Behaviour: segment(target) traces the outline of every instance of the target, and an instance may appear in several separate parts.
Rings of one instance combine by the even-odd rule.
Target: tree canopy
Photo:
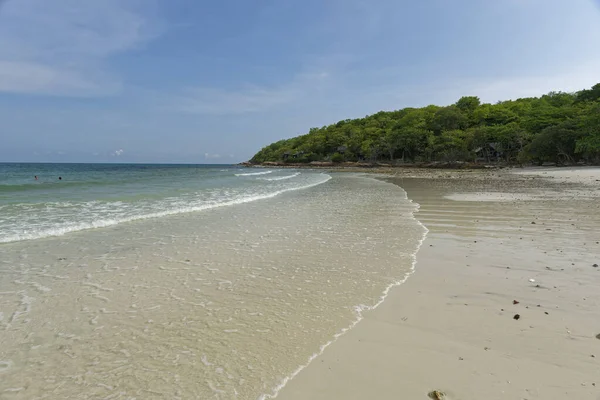
[[[443,107],[432,105],[420,108],[408,108],[392,111],[384,111],[362,118],[345,120],[319,128],[311,128],[307,134],[273,143],[260,150],[250,161],[254,163],[279,162],[307,163],[312,161],[423,162],[442,161],[529,162],[569,163],[581,161],[600,162],[600,83],[590,89],[574,93],[552,92],[540,97],[503,101],[493,104],[481,103],[479,98],[474,96],[461,97],[455,104]]]

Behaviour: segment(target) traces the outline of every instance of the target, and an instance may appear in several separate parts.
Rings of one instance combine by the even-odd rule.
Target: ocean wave
[[[242,176],[249,176],[264,175],[272,173],[274,171],[269,170],[267,171],[258,172],[250,173],[244,173],[236,174],[234,175],[239,177]]]
[[[145,214],[134,215],[112,218],[101,218],[93,221],[85,222],[76,222],[66,223],[59,226],[50,227],[19,233],[14,233],[0,238],[0,243],[6,243],[27,240],[37,239],[54,236],[61,236],[67,233],[90,229],[102,228],[132,221],[155,218],[216,208],[241,204],[271,198],[283,193],[298,190],[307,189],[324,183],[330,180],[332,176],[325,174],[320,174],[318,181],[301,186],[284,188],[271,192],[254,194],[247,196],[242,196],[232,199],[228,199],[224,201],[212,200],[196,206],[181,206],[159,211],[149,212]]]
[[[281,176],[282,177],[266,178],[256,178],[258,179],[268,181],[277,181],[290,179],[296,177],[300,175],[300,172],[298,172],[291,175]]]

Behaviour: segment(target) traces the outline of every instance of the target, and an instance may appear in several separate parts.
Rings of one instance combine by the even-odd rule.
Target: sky
[[[550,91],[578,91],[600,82],[600,0],[240,0],[0,0],[0,162],[81,162],[234,163],[249,159],[256,151],[274,141],[306,133],[309,129],[381,111],[435,104],[448,106],[464,95],[476,95],[486,102],[541,95]]]

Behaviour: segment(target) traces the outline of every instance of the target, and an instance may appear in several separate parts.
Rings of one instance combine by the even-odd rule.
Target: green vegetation
[[[561,164],[583,161],[591,163],[600,162],[600,82],[591,89],[574,93],[552,92],[539,98],[527,98],[482,105],[478,97],[463,97],[453,105],[442,107],[432,105],[421,108],[407,108],[395,111],[381,112],[359,119],[345,120],[320,128],[311,128],[308,134],[274,143],[260,150],[250,161],[254,163],[273,162],[307,163],[313,161],[418,162],[441,161],[445,162],[470,161],[518,163],[533,162],[537,163],[550,162]]]

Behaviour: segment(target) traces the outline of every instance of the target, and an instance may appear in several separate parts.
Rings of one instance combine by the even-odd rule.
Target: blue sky
[[[230,163],[246,160],[268,143],[307,132],[309,128],[386,110],[431,104],[451,104],[464,95],[477,95],[487,102],[542,94],[552,90],[575,91],[600,83],[600,1],[592,0],[370,0],[224,0],[220,1],[178,0],[5,0],[0,7],[0,161],[101,162],[163,162]]]

